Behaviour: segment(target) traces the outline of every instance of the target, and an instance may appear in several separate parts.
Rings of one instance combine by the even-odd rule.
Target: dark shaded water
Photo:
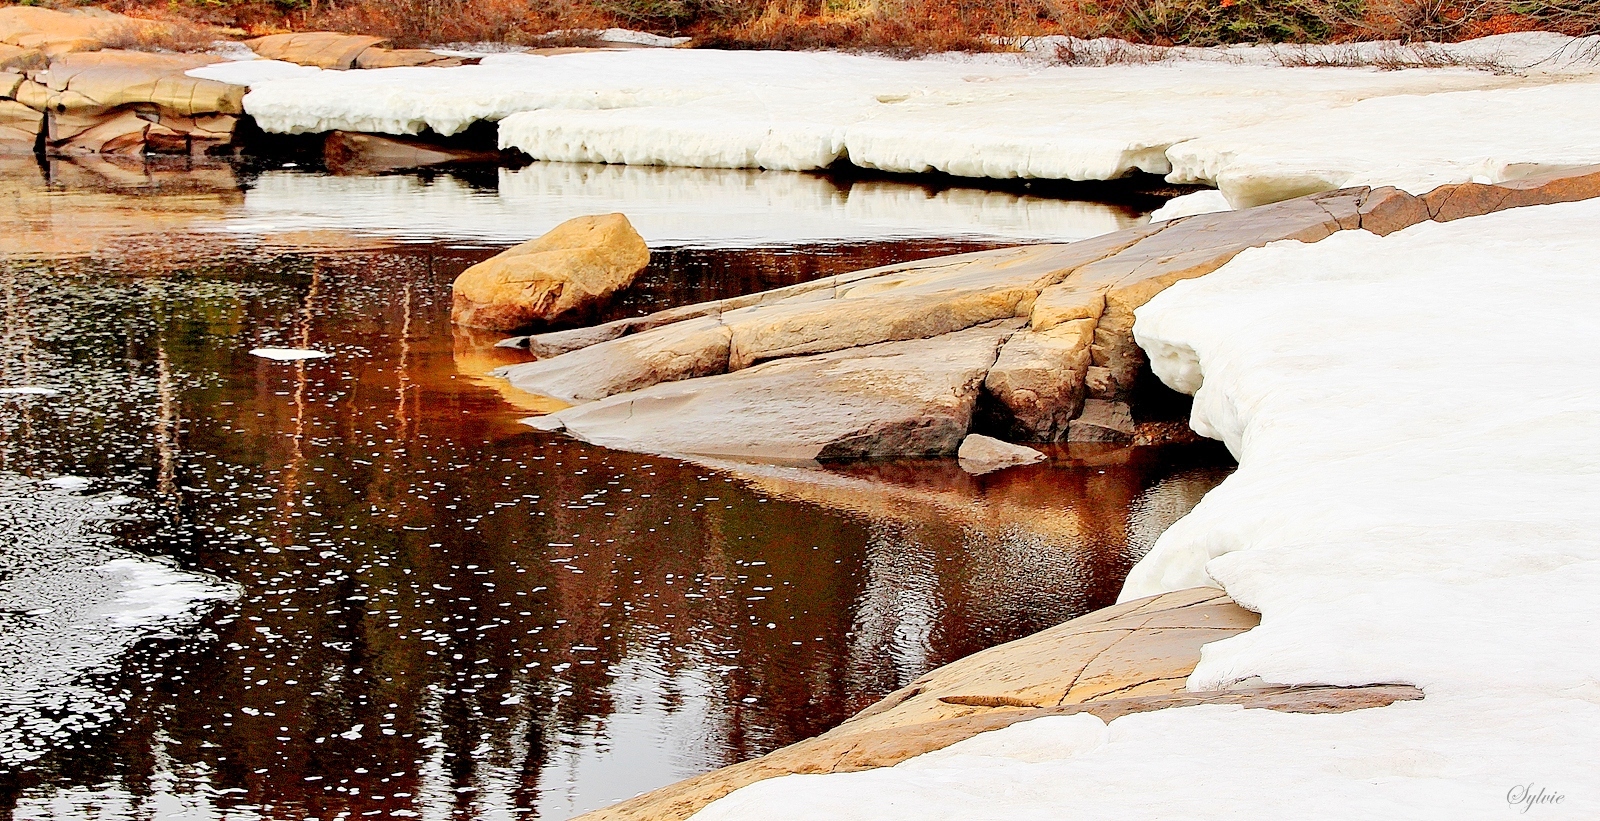
[[[1228,472],[1214,450],[1059,452],[1052,462],[974,479],[945,461],[727,473],[677,461],[598,449],[520,426],[515,392],[481,374],[513,355],[448,325],[448,284],[463,267],[493,252],[428,245],[320,254],[275,250],[217,236],[177,237],[136,257],[0,261],[0,388],[47,387],[56,395],[0,393],[0,659],[0,772],[0,818],[561,818],[818,733],[934,666],[1112,602],[1128,568],[1163,529]],[[922,240],[758,250],[682,250],[665,254],[615,310],[637,312],[903,259],[983,246]],[[249,356],[251,347],[311,345],[333,358],[285,365]]]

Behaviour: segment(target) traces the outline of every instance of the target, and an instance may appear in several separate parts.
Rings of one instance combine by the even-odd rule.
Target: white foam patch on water
[[[122,708],[128,693],[114,690],[108,678],[118,670],[125,655],[143,640],[193,626],[205,603],[238,595],[231,585],[114,547],[110,529],[125,515],[126,497],[79,495],[84,483],[42,482],[0,474],[0,764],[11,765],[41,757],[75,735],[103,724]]]
[[[1596,63],[1573,58],[1595,44],[1541,32],[1493,37],[1493,44],[1448,47],[1467,57],[1505,53],[1516,74],[1466,69],[1286,68],[1269,52],[1187,50],[1146,65],[1055,66],[1026,55],[945,56],[913,61],[824,52],[734,52],[688,49],[609,50],[559,55],[495,54],[474,66],[309,73],[237,63],[197,68],[189,74],[249,84],[245,108],[269,132],[304,133],[339,129],[400,134],[458,133],[477,120],[500,121],[500,143],[540,160],[790,170],[821,169],[841,160],[886,171],[1003,178],[1114,179],[1138,170],[1220,187],[1237,206],[1339,185],[1394,184],[1416,191],[1444,182],[1509,178],[1524,164],[1600,163],[1600,120]]]
[[[40,386],[11,386],[9,387],[0,387],[0,396],[26,396],[53,397],[60,394],[59,390],[52,388]]]
[[[696,819],[1280,818],[1489,818],[1529,811],[1527,817],[1587,819],[1600,816],[1600,632],[1600,393],[1592,381],[1600,366],[1600,290],[1593,286],[1600,201],[1520,209],[1449,223],[1425,223],[1384,238],[1352,230],[1311,245],[1288,242],[1248,251],[1209,276],[1177,284],[1139,310],[1135,333],[1165,383],[1195,394],[1193,427],[1228,444],[1241,467],[1164,534],[1128,578],[1124,599],[1197,585],[1214,584],[1263,616],[1259,628],[1206,646],[1188,687],[1198,691],[1250,678],[1292,685],[1407,683],[1423,688],[1426,699],[1342,714],[1306,715],[1218,706],[1165,710],[1120,718],[1101,729],[1085,718],[1030,721],[897,767],[854,774],[785,777],[744,788],[707,807]],[[1517,802],[1542,791],[1563,801],[1526,807]]]
[[[425,181],[413,175],[331,176],[282,171],[264,172],[246,193],[243,208],[221,225],[224,231],[265,236],[286,232],[336,230],[413,240],[448,240],[509,244],[537,237],[572,217],[621,211],[651,246],[739,247],[907,238],[994,238],[1039,241],[1071,241],[1120,230],[1143,222],[1132,210],[1103,204],[969,189],[930,190],[897,182],[865,181],[837,184],[819,176],[776,172],[555,163],[536,163],[520,169],[500,169],[496,189],[488,192],[446,175]]]
[[[307,349],[277,348],[257,348],[249,351],[251,355],[275,361],[293,361],[327,358],[332,355],[319,351]]]

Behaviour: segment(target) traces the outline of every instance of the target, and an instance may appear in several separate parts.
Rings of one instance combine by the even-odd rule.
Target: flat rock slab
[[[244,42],[261,57],[325,69],[340,70],[420,66],[444,67],[462,65],[462,60],[418,49],[391,50],[383,47],[387,38],[332,32],[300,32],[264,36]]]
[[[1015,320],[990,324],[929,339],[887,343],[766,363],[732,373],[665,383],[524,421],[545,430],[562,430],[584,441],[624,450],[694,456],[783,461],[860,459],[884,456],[946,456],[954,454],[969,428],[982,381],[1003,343],[1021,323]]]

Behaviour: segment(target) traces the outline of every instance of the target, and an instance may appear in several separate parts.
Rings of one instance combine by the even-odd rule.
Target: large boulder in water
[[[541,237],[512,248],[463,272],[454,282],[452,323],[495,330],[508,330],[585,313],[618,290],[632,283],[649,262],[649,247],[623,214],[578,217],[563,223]]]

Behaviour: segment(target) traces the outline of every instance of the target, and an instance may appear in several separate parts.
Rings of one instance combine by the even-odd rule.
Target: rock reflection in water
[[[156,633],[87,685],[118,696],[122,713],[0,777],[0,818],[268,817],[563,817],[820,732],[932,666],[1105,604],[1147,538],[1226,471],[1133,453],[1087,454],[973,480],[946,463],[873,465],[804,473],[694,464],[605,450],[530,430],[480,373],[508,355],[448,327],[448,282],[487,252],[427,246],[368,253],[280,254],[227,245],[194,262],[157,256],[53,262],[0,261],[0,385],[49,385],[56,397],[0,396],[0,471],[17,477],[90,476],[97,491],[138,500],[114,548],[207,574],[241,591],[198,625]],[[957,247],[848,245],[823,254],[699,251],[668,254],[617,311],[639,311]],[[332,358],[279,364],[248,355],[253,347],[312,347]],[[13,679],[38,688],[50,679],[24,662]]]

